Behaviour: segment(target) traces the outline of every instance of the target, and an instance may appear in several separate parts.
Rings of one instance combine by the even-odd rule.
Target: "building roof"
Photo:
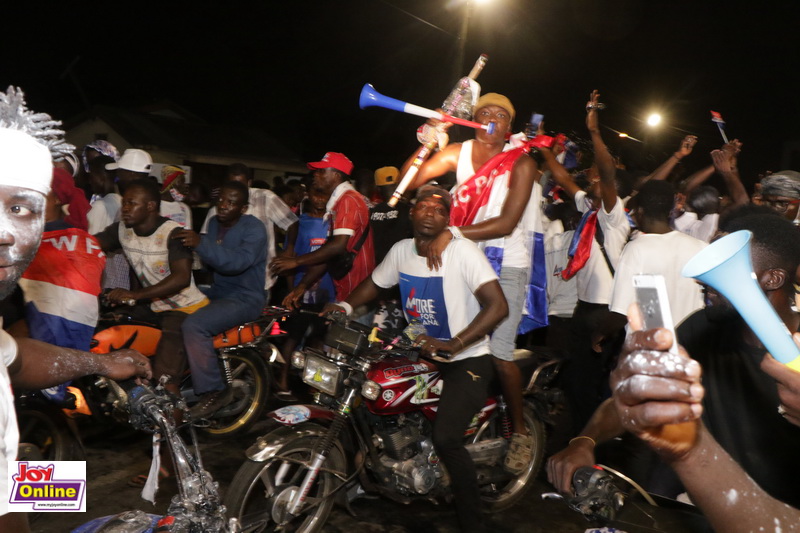
[[[193,155],[213,156],[240,159],[272,161],[288,164],[304,164],[300,156],[275,139],[259,129],[249,127],[212,124],[172,104],[167,103],[136,110],[128,110],[105,105],[94,106],[91,111],[69,121],[73,127],[89,119],[100,119],[104,121],[133,146]]]

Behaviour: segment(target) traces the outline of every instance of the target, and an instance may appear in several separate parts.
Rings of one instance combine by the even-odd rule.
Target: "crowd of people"
[[[186,168],[167,164],[153,177],[151,154],[135,147],[122,151],[100,139],[77,150],[64,142],[58,123],[28,110],[20,91],[11,88],[0,96],[0,253],[0,298],[19,290],[20,308],[7,313],[2,339],[0,427],[4,428],[0,481],[3,489],[5,460],[15,458],[17,433],[9,387],[51,387],[88,373],[163,378],[167,389],[177,394],[179,381],[189,367],[198,401],[190,410],[193,419],[209,418],[233,399],[220,373],[212,336],[257,318],[266,304],[317,311],[291,318],[281,351],[286,361],[297,346],[321,346],[325,312],[342,311],[358,321],[399,334],[408,323],[422,324],[426,333],[415,338],[423,354],[439,359],[445,381],[433,434],[435,449],[450,474],[459,525],[465,532],[482,528],[479,487],[462,436],[496,375],[508,406],[513,430],[503,468],[516,475],[530,463],[534,444],[523,419],[522,378],[513,353],[531,331],[563,361],[562,382],[569,414],[569,444],[548,459],[547,476],[556,489],[568,495],[576,469],[595,464],[606,443],[626,432],[633,436],[630,471],[647,489],[673,498],[685,491],[720,531],[753,530],[781,523],[789,530],[799,524],[800,495],[794,486],[800,467],[792,452],[800,442],[800,375],[775,361],[723,296],[680,274],[687,262],[718,236],[740,230],[752,231],[754,277],[791,333],[800,327],[797,293],[800,270],[800,173],[788,170],[766,174],[749,195],[737,168],[743,144],[733,139],[710,153],[707,165],[680,181],[675,173],[694,152],[697,138],[687,135],[668,159],[651,173],[633,173],[606,147],[600,128],[600,94],[593,90],[585,106],[588,147],[536,132],[512,134],[516,109],[506,96],[486,93],[474,105],[474,120],[494,127],[475,130],[474,139],[444,146],[424,161],[416,151],[400,165],[383,167],[353,184],[354,164],[346,155],[332,151],[308,164],[309,178],[270,189],[256,186],[249,168],[235,163],[213,193],[186,181]],[[143,305],[163,331],[152,363],[125,349],[102,361],[86,353],[98,316],[98,299],[103,291],[106,305]],[[673,338],[662,330],[644,332],[634,305],[633,276],[644,273],[663,276],[681,353],[666,355]],[[400,178],[414,165],[418,173],[398,204],[388,201]],[[278,379],[278,399],[294,401],[287,364]],[[0,525],[22,528],[24,519],[0,508]],[[431,119],[428,127],[441,133],[449,127]],[[765,512],[740,515],[738,510],[757,506]]]

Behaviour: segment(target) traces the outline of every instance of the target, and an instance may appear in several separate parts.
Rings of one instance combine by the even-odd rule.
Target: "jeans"
[[[229,299],[224,298],[211,300],[209,304],[188,316],[182,326],[183,336],[195,393],[199,395],[224,389],[225,385],[220,370],[217,355],[213,346],[213,336],[234,327],[257,319],[261,312],[262,306],[249,304],[237,299]]]

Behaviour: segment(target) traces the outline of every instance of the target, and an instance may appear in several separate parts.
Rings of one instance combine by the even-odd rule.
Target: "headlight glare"
[[[305,359],[306,357],[304,353],[300,351],[294,351],[291,356],[291,363],[293,367],[298,368],[303,368],[305,365]]]
[[[312,355],[307,355],[303,375],[303,381],[309,385],[323,392],[332,396],[336,395],[340,379],[340,370],[337,365],[333,363]]]
[[[366,399],[371,400],[376,400],[380,394],[381,390],[381,386],[377,383],[371,380],[368,380],[363,383],[362,388],[362,394]]]

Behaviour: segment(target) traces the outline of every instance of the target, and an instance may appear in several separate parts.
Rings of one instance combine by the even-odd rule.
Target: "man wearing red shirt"
[[[365,201],[349,182],[349,177],[354,165],[347,157],[340,153],[327,152],[321,161],[308,163],[307,167],[313,171],[314,185],[330,196],[326,206],[326,218],[330,217],[332,224],[332,232],[325,244],[314,252],[294,257],[280,257],[273,260],[270,264],[271,271],[276,274],[302,266],[309,267],[300,283],[294,288],[284,300],[283,305],[296,308],[304,292],[326,272],[330,261],[347,252],[356,252],[352,268],[342,277],[338,279],[333,275],[337,301],[343,301],[360,282],[370,274],[375,266],[374,257],[373,236],[368,233],[364,236],[369,227],[369,210]]]

